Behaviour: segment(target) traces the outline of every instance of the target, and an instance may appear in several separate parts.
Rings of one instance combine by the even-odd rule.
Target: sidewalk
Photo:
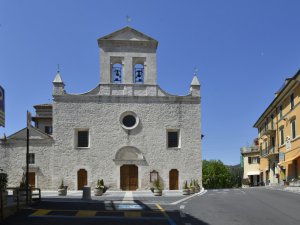
[[[300,194],[300,187],[285,186],[279,185],[277,186],[266,186],[267,189],[277,190],[282,191],[291,192],[293,193]]]
[[[101,196],[94,196],[93,192],[92,190],[91,196],[91,200],[82,200],[82,191],[68,191],[66,196],[58,196],[57,191],[41,191],[42,201],[61,202],[84,202],[82,201],[93,203],[97,203],[102,202],[107,203],[111,202],[118,203],[126,201],[126,196],[125,196],[128,191],[109,191],[109,190]],[[144,202],[147,204],[160,204],[164,205],[175,204],[182,201],[205,193],[204,188],[200,192],[192,195],[186,196],[182,194],[182,190],[170,191],[172,190],[164,190],[162,196],[154,196],[150,190],[136,191],[129,191],[133,202]]]

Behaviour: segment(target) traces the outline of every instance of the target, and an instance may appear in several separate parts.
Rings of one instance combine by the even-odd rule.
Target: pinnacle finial
[[[127,25],[128,26],[132,19],[131,18],[129,15],[126,15],[126,19]]]
[[[195,65],[194,70],[194,76],[197,76],[198,74],[198,69]]]

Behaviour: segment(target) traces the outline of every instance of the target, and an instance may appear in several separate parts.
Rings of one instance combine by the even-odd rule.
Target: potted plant
[[[97,196],[101,196],[104,192],[105,194],[105,192],[107,188],[105,187],[103,179],[99,180],[97,182],[96,188],[94,190],[94,195]]]
[[[2,195],[3,205],[6,205],[7,203],[7,198],[8,194],[7,189],[6,191],[8,181],[7,174],[2,172],[0,174],[0,194]],[[1,169],[0,169],[1,172],[3,170]]]
[[[191,180],[189,188],[190,190],[190,194],[194,194],[195,192],[195,187],[193,181]]]
[[[62,178],[62,181],[59,187],[58,188],[58,195],[61,196],[66,196],[67,194],[67,190],[68,186],[65,186]]]
[[[154,181],[153,184],[153,190],[154,196],[162,196],[162,192],[163,188],[158,179]]]
[[[189,195],[190,193],[190,188],[189,190],[187,181],[185,181],[182,191],[183,195]]]
[[[194,180],[195,191],[196,193],[200,192],[200,188],[201,190],[198,180]]]

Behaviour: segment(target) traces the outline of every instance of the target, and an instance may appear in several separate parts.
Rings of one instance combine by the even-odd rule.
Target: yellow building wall
[[[298,164],[298,176],[300,175],[300,84],[298,83],[290,90],[282,100],[282,101],[275,106],[268,115],[265,115],[265,118],[268,118],[268,124],[268,129],[271,129],[272,125],[271,115],[274,114],[274,120],[273,120],[275,132],[275,148],[280,152],[285,154],[284,161],[283,163],[281,162],[282,169],[285,169],[285,175],[281,174],[284,170],[282,170],[280,174],[280,179],[282,179],[294,177],[294,169],[293,160],[297,160]],[[271,135],[263,135],[259,132],[259,144],[262,143],[262,149],[265,149],[264,141],[267,140],[269,149],[271,145]],[[264,179],[265,177],[265,169],[268,165],[268,159],[261,157],[260,170],[264,172]],[[292,129],[291,122],[295,119],[296,127],[296,137],[292,140]],[[261,127],[262,133],[264,132],[265,123],[267,119],[260,121],[261,123],[257,125],[258,131]],[[286,139],[288,135],[291,139],[291,149],[286,151]],[[285,144],[281,145],[280,129],[281,125],[284,129],[284,143]],[[290,97],[293,92],[294,96],[294,108],[291,110]],[[282,117],[280,117],[279,107],[281,104],[283,108],[282,113]],[[281,171],[276,171],[278,173]]]

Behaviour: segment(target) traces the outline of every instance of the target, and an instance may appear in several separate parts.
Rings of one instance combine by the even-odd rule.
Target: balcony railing
[[[264,149],[261,151],[261,156],[263,157],[267,157],[269,155],[273,154],[278,153],[277,148],[273,147],[268,147],[270,148]]]
[[[273,128],[270,126],[269,125],[267,130],[263,129],[260,134],[261,137],[265,135],[271,135],[275,133],[276,131],[275,126],[273,126]]]

